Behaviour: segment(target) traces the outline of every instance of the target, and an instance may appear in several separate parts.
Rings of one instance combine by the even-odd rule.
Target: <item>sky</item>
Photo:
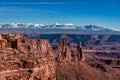
[[[45,24],[63,23],[72,23],[76,25],[82,25],[80,26],[89,25],[96,25],[101,27],[110,28],[115,30],[119,30],[120,32],[120,0],[0,0],[0,23],[37,23],[47,25]]]

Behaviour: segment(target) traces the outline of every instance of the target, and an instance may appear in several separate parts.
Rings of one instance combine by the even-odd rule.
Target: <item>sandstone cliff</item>
[[[39,40],[35,39],[30,39],[22,37],[24,36],[17,35],[4,34],[0,35],[0,42],[1,40],[0,46],[1,44],[0,53],[0,80],[56,80],[55,71],[55,62],[53,54],[51,50],[50,49],[50,44],[48,40],[40,39]]]
[[[117,74],[118,76],[112,73],[108,73],[106,67],[101,64],[96,63],[88,65],[84,57],[84,53],[82,49],[82,44],[80,43],[79,42],[76,48],[70,43],[69,38],[65,37],[62,37],[62,38],[57,46],[53,51],[51,48],[51,44],[50,46],[49,40],[43,39],[36,39],[26,38],[18,34],[12,35],[14,34],[0,34],[0,80],[119,80],[119,74]],[[93,36],[93,38],[97,39],[99,37],[97,36]],[[118,62],[114,62],[114,64],[119,64],[119,60]],[[101,62],[106,62],[103,60],[101,60]]]

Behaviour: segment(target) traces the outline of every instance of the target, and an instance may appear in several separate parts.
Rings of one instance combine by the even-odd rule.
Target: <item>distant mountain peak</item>
[[[97,26],[95,25],[89,25],[81,26],[77,26],[71,23],[65,24],[56,23],[51,25],[36,24],[28,23],[30,24],[20,23],[12,23],[10,24],[0,24],[0,31],[2,32],[17,33],[21,33],[19,34],[24,33],[39,33],[43,34],[47,33],[48,35],[48,33],[59,34],[120,34],[120,31],[115,31],[111,29]]]
[[[97,25],[89,25],[81,26],[77,26],[71,23],[64,24],[60,23],[56,23],[52,25],[48,25],[38,24],[34,24],[30,23],[26,24],[22,23],[11,23],[9,24],[0,24],[0,28],[42,28],[45,29],[45,28],[49,29],[47,28],[52,29],[74,29],[85,30],[89,30],[98,31],[103,30],[114,31],[111,29],[106,28],[95,26]]]

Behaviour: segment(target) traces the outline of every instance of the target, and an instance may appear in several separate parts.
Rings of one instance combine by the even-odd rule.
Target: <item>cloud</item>
[[[20,3],[22,2],[18,3],[10,3],[12,2],[8,3],[9,2],[5,3],[0,3],[1,4],[10,4],[12,5],[16,4],[20,5],[25,4],[32,4],[45,5],[58,5],[67,4],[64,2],[40,2],[28,3]]]
[[[15,7],[0,7],[0,11],[6,11],[15,10],[17,8]]]
[[[57,5],[70,4],[88,4],[88,2],[7,2],[3,3],[5,2],[0,2],[0,4],[4,4],[13,5],[17,4],[15,5],[19,4],[18,5],[26,4],[30,5],[28,4],[32,4],[45,5]]]
[[[16,13],[20,14],[18,13],[23,14],[27,13],[32,14],[30,13],[34,14],[33,13],[35,14],[42,13],[40,14],[45,13],[55,13],[57,12],[53,10],[43,9],[34,9],[30,8],[16,7],[0,7],[0,14],[5,14],[12,13],[10,14],[15,13]]]

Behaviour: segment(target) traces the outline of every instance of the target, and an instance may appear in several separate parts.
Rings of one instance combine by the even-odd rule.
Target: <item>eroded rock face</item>
[[[69,41],[69,39],[67,38],[62,38],[60,41],[60,43],[57,49],[58,53],[57,60],[60,61],[67,60],[67,61],[71,60],[71,47]]]
[[[17,49],[22,52],[25,53],[29,53],[27,52],[32,53],[46,53],[50,51],[51,51],[50,44],[49,45],[49,40],[37,39],[39,40],[35,39],[32,39],[26,38],[18,34],[14,35],[8,34],[1,34],[0,37],[0,47],[3,48],[12,48]]]
[[[7,40],[2,37],[4,36],[0,35],[0,48],[8,47],[7,46]]]
[[[36,40],[38,39],[32,39],[26,38],[20,35],[16,35],[4,34],[5,35],[0,35],[0,40],[2,43],[0,43],[0,44],[2,47],[0,49],[0,80],[56,80],[55,71],[55,60],[53,54],[51,50],[49,41],[47,40],[42,39]],[[6,43],[4,45],[3,47],[3,43]]]
[[[18,50],[19,50],[25,53],[29,52],[32,53],[47,53],[51,50],[49,42],[49,40],[45,40],[41,39],[37,40],[38,39],[31,39],[23,38],[19,40],[18,41]]]
[[[51,49],[50,45],[49,40],[43,39],[32,39],[26,38],[20,35],[2,34],[0,36],[0,80],[108,80],[119,80],[119,71],[118,74],[118,79],[116,79],[116,74],[112,74],[115,72],[111,72],[107,74],[107,67],[100,63],[94,63],[94,61],[97,61],[98,59],[99,58],[95,58],[96,60],[93,59],[93,65],[92,63],[88,65],[86,62],[82,61],[84,57],[83,55],[82,48],[81,44],[79,43],[77,47],[74,48],[70,43],[69,38],[63,37],[62,38],[60,41],[59,45],[56,47],[55,48],[56,52],[55,52],[52,50]],[[115,61],[107,60],[101,60],[99,61],[104,62],[108,64],[109,66],[112,62],[112,64],[115,64],[114,68],[120,68],[115,66],[117,65],[120,65],[120,61],[119,60]],[[93,36],[93,38],[97,39],[99,37],[97,36]],[[115,78],[114,78],[110,76],[115,76]],[[53,51],[54,53],[54,55],[53,56]],[[105,76],[104,74],[105,72]]]
[[[61,62],[62,61],[72,61],[70,60],[74,61],[73,60],[81,61],[83,57],[82,47],[81,43],[78,43],[77,50],[74,50],[73,46],[71,46],[69,39],[70,38],[64,37],[62,38],[61,38],[60,42],[57,48],[57,54],[58,52],[57,59],[57,60]],[[75,53],[76,54],[73,53],[74,51]],[[72,54],[73,54],[73,55],[72,56]]]

